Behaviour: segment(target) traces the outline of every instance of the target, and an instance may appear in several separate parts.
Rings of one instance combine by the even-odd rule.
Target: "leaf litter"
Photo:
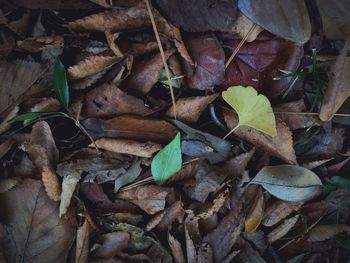
[[[345,262],[349,260],[350,215],[349,204],[349,114],[348,110],[349,28],[346,1],[338,1],[330,10],[328,1],[296,1],[290,4],[275,0],[263,1],[161,1],[134,0],[116,1],[85,0],[75,1],[4,1],[0,14],[1,61],[0,66],[1,93],[0,120],[0,207],[0,261],[44,262],[283,262]]]

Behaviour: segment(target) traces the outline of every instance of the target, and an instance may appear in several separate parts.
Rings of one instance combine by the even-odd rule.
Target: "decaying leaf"
[[[260,224],[263,217],[265,204],[264,203],[264,197],[261,188],[258,189],[260,190],[258,190],[254,201],[249,212],[247,214],[245,221],[245,232],[249,232],[247,233],[253,232],[257,229]]]
[[[19,107],[17,106],[15,106],[4,118],[2,122],[0,124],[0,134],[1,134],[8,130],[11,126],[10,120],[11,120],[16,117],[19,111]]]
[[[9,178],[0,180],[0,193],[6,192],[10,190],[14,187],[20,182],[20,178],[18,177],[12,177],[14,178]]]
[[[316,174],[309,170],[305,168],[293,165],[279,165],[275,166],[266,166],[252,179],[251,183],[260,185],[273,195],[281,200],[297,202],[300,201],[305,201],[315,197],[319,194],[321,189],[322,183]]]
[[[81,226],[77,229],[76,246],[76,254],[75,252],[76,263],[84,263],[88,262],[89,252],[89,246],[90,230],[90,226],[89,222],[86,218],[85,220],[82,226]]]
[[[342,50],[332,67],[328,84],[327,90],[324,96],[319,116],[321,120],[325,121],[329,121],[339,109],[346,100],[350,95],[350,86],[349,82],[350,74],[350,58],[349,54],[350,50],[350,37],[348,37]]]
[[[276,125],[277,135],[273,137],[264,134],[256,130],[252,129],[248,127],[240,127],[233,133],[238,136],[238,137],[251,143],[259,149],[263,150],[269,154],[279,158],[283,160],[288,163],[294,164],[297,163],[296,158],[295,152],[293,146],[292,134],[291,132],[284,122],[277,118],[276,121]],[[232,129],[236,126],[238,122],[238,118],[233,112],[228,110],[224,110],[225,121],[230,129]]]
[[[67,211],[70,205],[73,194],[78,183],[80,179],[80,176],[76,176],[74,173],[68,175],[63,178],[62,187],[62,191],[60,199],[61,200],[59,210],[59,214],[61,218]]]
[[[308,233],[308,237],[307,241],[312,242],[318,242],[323,241],[329,239],[338,234],[343,232],[350,233],[350,226],[343,224],[338,224],[334,225],[318,225],[311,229],[312,230]]]
[[[299,219],[301,215],[297,215],[293,217],[285,220],[284,221],[284,222],[277,227],[271,232],[268,234],[267,238],[270,243],[272,243],[278,240],[282,237],[286,235],[295,225]]]
[[[68,213],[65,218],[60,218],[58,211],[58,204],[47,197],[42,183],[38,180],[27,179],[8,192],[0,194],[1,211],[7,211],[1,215],[1,220],[4,224],[5,231],[3,235],[7,240],[6,244],[5,255],[7,260],[14,262],[18,261],[23,262],[39,262],[44,259],[48,262],[65,262],[75,237],[74,233],[76,225],[75,217],[74,213]]]
[[[237,18],[234,23],[231,29],[230,28],[230,32],[239,34],[242,39],[248,35],[249,33],[249,35],[246,40],[246,42],[250,42],[254,41],[259,34],[263,31],[263,28],[254,23],[254,22],[244,15],[243,13],[239,12]]]
[[[26,50],[30,52],[38,52],[48,48],[59,48],[63,46],[64,44],[64,38],[61,36],[55,35],[57,36],[45,36],[33,37],[27,38],[22,41],[18,41],[17,43],[18,47]]]
[[[98,246],[93,249],[92,254],[97,257],[104,258],[113,258],[117,253],[122,251],[126,249],[128,247],[128,243],[130,238],[130,234],[128,232],[122,231],[119,231],[115,232],[104,234],[99,237],[98,242],[99,240],[102,244]]]
[[[175,263],[186,263],[186,262],[183,250],[181,246],[181,243],[173,236],[169,233],[168,236],[168,240],[169,246],[173,255],[173,257],[175,261]]]

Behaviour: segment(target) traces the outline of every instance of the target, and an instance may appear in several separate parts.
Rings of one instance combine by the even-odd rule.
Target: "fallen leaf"
[[[86,218],[82,226],[78,227],[77,231],[76,244],[75,263],[86,263],[88,262],[89,252],[89,248],[90,230],[90,226],[89,222]]]
[[[182,165],[181,142],[181,135],[182,134],[178,133],[173,140],[156,154],[152,161],[151,166],[151,170],[152,176],[154,180],[157,184],[161,184],[165,182],[173,175],[181,169]]]
[[[10,190],[14,187],[20,182],[20,178],[18,177],[14,177],[12,178],[8,178],[0,180],[0,193],[2,193],[6,192]]]
[[[152,119],[141,118],[136,116],[128,115],[124,115],[107,120],[95,119],[87,119],[82,122],[84,126],[89,133],[94,139],[101,138],[120,138],[159,142],[161,143],[168,142],[172,140],[176,134],[176,129],[170,124],[164,120]]]
[[[259,188],[252,206],[251,205],[251,209],[248,212],[245,221],[245,229],[244,231],[249,233],[252,232],[256,231],[256,230],[259,226],[262,220],[264,212],[264,208],[265,206],[263,193],[261,189],[262,188]]]
[[[181,243],[173,236],[169,233],[168,236],[168,243],[172,253],[175,263],[186,263],[186,262],[183,250],[181,246]]]
[[[141,174],[142,170],[141,165],[142,160],[141,159],[133,162],[125,173],[121,174],[120,176],[115,179],[114,186],[114,193],[118,192],[119,189],[124,186],[135,181],[137,177]]]
[[[339,109],[346,100],[350,95],[350,85],[348,80],[350,77],[350,58],[349,54],[350,50],[350,37],[348,37],[343,48],[340,53],[335,62],[331,68],[329,80],[327,89],[324,95],[319,116],[322,121],[329,121]]]
[[[112,84],[105,84],[87,93],[84,100],[82,112],[87,117],[106,118],[124,114],[146,115],[151,113],[151,109],[147,108],[142,100],[127,94],[114,85]]]
[[[73,194],[80,179],[80,176],[76,176],[75,174],[69,174],[63,178],[62,187],[62,191],[60,199],[59,216],[62,217],[67,212],[68,208],[70,205]]]
[[[248,35],[249,33],[249,35],[246,40],[247,43],[254,41],[257,37],[264,29],[256,24],[242,13],[240,12],[239,11],[237,18],[234,23],[231,29],[230,28],[230,32],[235,34],[239,34],[242,39]],[[255,27],[252,29],[253,25]]]
[[[237,244],[235,248],[236,249],[238,249],[237,253],[234,258],[234,261],[245,263],[266,263],[266,262],[253,245],[251,244],[243,238],[239,237],[237,240]]]
[[[214,95],[205,96],[201,96],[182,98],[176,101],[176,105],[177,119],[178,120],[183,122],[196,123],[204,110],[206,109],[208,105],[214,101],[218,96],[218,94],[212,94]],[[168,116],[172,118],[174,117],[174,115],[172,109],[169,109],[166,114]]]
[[[350,9],[349,4],[346,0],[337,1],[333,4],[326,0],[316,0],[318,10],[322,19],[322,23],[324,32],[327,38],[332,40],[336,40],[345,39],[350,33],[350,23],[348,18],[350,13]]]
[[[273,137],[264,134],[256,130],[243,126],[234,131],[234,134],[238,137],[249,142],[258,148],[269,154],[279,158],[285,162],[293,164],[297,163],[296,158],[295,152],[293,146],[292,134],[291,132],[284,122],[277,118],[276,121],[276,125],[277,135]],[[232,129],[236,126],[238,122],[238,118],[233,112],[228,110],[224,110],[224,117],[228,127]]]
[[[19,107],[17,106],[15,106],[3,119],[0,125],[0,134],[2,134],[7,131],[7,130],[11,128],[11,120],[13,120],[17,115],[19,111]]]
[[[6,260],[14,262],[18,261],[25,262],[41,262],[44,258],[46,262],[66,262],[70,248],[74,240],[75,234],[74,234],[76,222],[74,213],[68,213],[65,218],[60,218],[58,212],[58,204],[47,197],[42,183],[38,180],[27,179],[9,191],[0,195],[2,210],[7,212],[1,215],[4,223],[5,232],[3,234],[7,241],[5,250]]]
[[[164,12],[174,24],[181,27],[186,31],[194,32],[215,31],[228,31],[235,20],[237,11],[237,1],[233,0],[212,2],[207,0],[178,0],[169,2],[165,0],[157,0],[156,2],[162,12]]]
[[[277,134],[275,117],[270,103],[268,99],[263,95],[260,94],[258,95],[256,90],[252,87],[234,86],[236,87],[229,87],[226,91],[222,92],[222,96],[225,101],[237,112],[239,120],[237,126],[233,129],[236,129],[241,126],[248,126],[258,130],[268,135],[274,136]],[[234,131],[232,130],[230,133]]]
[[[310,242],[317,242],[324,241],[333,237],[338,234],[343,232],[350,233],[350,226],[343,224],[338,224],[334,225],[318,225],[311,229],[312,230],[308,233],[308,237],[307,241]]]
[[[45,49],[55,48],[59,48],[63,47],[64,43],[64,38],[61,36],[57,35],[55,36],[47,36],[31,37],[27,38],[22,41],[18,41],[17,44],[19,48],[26,50],[30,52],[37,52],[41,51]]]
[[[185,43],[191,56],[195,62],[196,66],[192,75],[188,77],[188,81],[189,87],[193,89],[204,90],[209,88],[220,84],[224,80],[225,72],[224,64],[225,60],[225,55],[223,50],[218,40],[214,34],[210,33],[198,35],[190,35],[185,38]]]
[[[253,21],[265,29],[277,35],[297,43],[303,44],[308,41],[311,35],[311,26],[307,8],[304,1],[301,0],[289,2],[281,2],[274,0],[263,1],[239,0],[238,5],[241,12]]]
[[[92,254],[97,257],[106,258],[112,258],[119,252],[124,250],[128,247],[128,243],[130,239],[130,235],[128,232],[122,231],[117,231],[119,232],[114,232],[101,235],[98,239],[102,244],[94,249],[92,250]]]
[[[305,168],[294,165],[279,165],[275,166],[266,166],[252,179],[251,184],[259,184],[270,193],[276,197],[282,200],[296,202],[309,200],[313,198],[319,194],[321,189],[322,183],[316,174],[309,170]]]
[[[68,0],[62,0],[58,2],[54,0],[36,0],[29,3],[28,1],[24,0],[16,0],[12,3],[15,4],[15,5],[30,9],[50,9],[65,10],[69,10],[69,9],[73,10],[90,9],[97,6],[92,3],[88,2],[87,1],[79,0],[73,2]]]
[[[300,217],[300,215],[297,215],[293,217],[285,220],[284,220],[282,224],[281,224],[268,234],[267,237],[268,241],[271,243],[275,242],[287,234],[296,224]]]

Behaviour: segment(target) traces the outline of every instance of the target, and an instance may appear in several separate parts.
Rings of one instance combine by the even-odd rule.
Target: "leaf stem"
[[[235,126],[237,127],[235,127],[226,135],[224,135],[226,136],[222,138],[225,139],[230,135],[241,126],[239,123]]]

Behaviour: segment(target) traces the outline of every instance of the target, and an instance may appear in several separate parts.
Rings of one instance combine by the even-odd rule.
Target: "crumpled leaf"
[[[182,134],[178,133],[173,140],[156,154],[152,161],[151,166],[151,170],[152,176],[154,180],[157,184],[161,184],[168,180],[169,178],[181,169],[182,165],[181,142],[181,135]]]
[[[54,88],[56,95],[62,106],[63,106],[68,109],[70,99],[69,94],[69,88],[67,80],[66,73],[64,66],[61,61],[57,59],[54,66],[53,78],[53,82]]]
[[[236,17],[237,7],[237,0],[219,0],[215,1],[207,0],[179,0],[175,1],[157,0],[156,2],[159,7],[169,18],[174,24],[181,27],[186,31],[194,32],[215,31],[228,31],[231,27]]]
[[[233,129],[236,129],[241,126],[248,126],[258,130],[268,135],[274,136],[277,134],[275,117],[270,103],[268,99],[263,95],[260,94],[258,95],[256,90],[252,87],[235,86],[230,88],[222,93],[223,99],[237,112],[239,120],[237,126]]]
[[[283,160],[288,163],[297,164],[295,152],[293,146],[292,134],[291,132],[284,122],[277,118],[276,123],[277,135],[273,137],[263,134],[263,133],[248,127],[241,127],[234,131],[235,135],[236,135],[240,138],[249,142],[258,148],[264,151],[269,154],[279,158]],[[232,111],[224,110],[224,117],[228,127],[232,129],[236,126],[238,122],[238,118]]]
[[[76,227],[75,214],[71,212],[67,214],[65,218],[59,218],[58,209],[58,204],[47,197],[42,183],[38,180],[27,179],[8,192],[0,194],[0,199],[1,211],[4,211],[1,216],[5,231],[3,234],[7,241],[4,245],[6,245],[5,253],[7,261],[16,262],[41,262],[44,258],[46,262],[66,262],[70,248],[74,240],[75,236],[74,232]]]
[[[210,33],[198,35],[190,35],[185,38],[185,43],[191,56],[195,62],[196,66],[192,75],[188,76],[188,81],[189,87],[193,89],[204,90],[209,88],[220,84],[224,80],[225,74],[224,61],[225,63],[225,55],[223,50],[218,40],[214,34]]]
[[[322,183],[318,176],[311,171],[305,168],[294,165],[279,165],[275,166],[266,166],[252,179],[251,184],[259,184],[270,193],[281,200],[297,202],[310,200],[319,194],[321,189]]]
[[[261,0],[257,1],[249,0],[239,0],[238,5],[241,12],[253,21],[265,29],[277,35],[297,43],[303,44],[308,41],[311,35],[311,26],[307,8],[303,0],[289,1],[283,2],[275,0]]]
[[[220,162],[225,161],[230,153],[231,145],[230,143],[220,138],[210,134],[192,128],[176,120],[172,120],[172,123],[183,132],[187,134],[182,136],[181,149],[182,153],[187,155],[193,158],[197,158],[202,157],[208,159],[210,163],[214,164]]]
[[[350,75],[350,58],[349,54],[350,50],[350,36],[348,36],[344,46],[332,67],[331,68],[330,76],[327,89],[325,94],[323,98],[322,104],[319,116],[321,120],[325,121],[329,121],[339,109],[346,100],[350,95],[350,81],[349,83]]]
[[[207,108],[207,106],[215,100],[218,96],[218,94],[212,94],[214,95],[204,96],[200,96],[181,98],[176,101],[176,106],[177,120],[184,122],[192,123],[196,123],[198,120],[203,111]],[[174,117],[173,111],[171,108],[167,111],[166,115],[172,118]]]

